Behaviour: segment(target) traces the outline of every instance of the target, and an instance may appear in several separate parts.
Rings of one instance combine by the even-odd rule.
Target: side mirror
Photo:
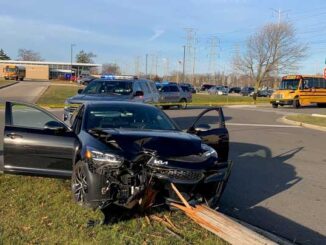
[[[83,92],[83,89],[78,89],[77,93],[80,94]]]
[[[44,129],[56,131],[61,131],[65,130],[65,126],[61,123],[56,121],[51,121],[47,122],[44,126]]]
[[[139,97],[144,96],[144,92],[142,91],[137,91],[134,93],[134,97]]]
[[[208,131],[211,127],[207,124],[200,124],[197,126],[195,126],[194,130],[198,132]]]

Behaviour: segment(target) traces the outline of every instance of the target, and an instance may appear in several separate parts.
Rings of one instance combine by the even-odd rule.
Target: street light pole
[[[72,76],[73,72],[72,70],[73,56],[73,47],[77,45],[76,44],[72,44],[70,45],[71,51],[70,49],[71,53],[71,65],[70,70],[71,68],[71,73],[70,80],[72,80]]]
[[[186,51],[186,47],[187,46],[183,45],[183,50],[184,48],[183,53],[183,75],[182,77],[183,81],[181,82],[185,82],[185,61]]]
[[[147,79],[148,71],[148,54],[146,54],[146,60],[145,71],[146,77]]]

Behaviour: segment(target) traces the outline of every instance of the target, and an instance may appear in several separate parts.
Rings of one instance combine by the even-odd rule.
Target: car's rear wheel
[[[186,109],[187,107],[187,103],[186,99],[181,99],[180,101],[180,105],[178,106],[180,110],[181,109]]]
[[[170,108],[170,106],[163,106],[161,107],[165,110]]]
[[[278,108],[278,104],[274,103],[272,105],[273,108]]]

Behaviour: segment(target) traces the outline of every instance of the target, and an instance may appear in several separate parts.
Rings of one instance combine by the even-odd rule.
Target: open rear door
[[[225,126],[225,119],[223,113],[222,108],[218,107],[214,107],[205,110],[201,113],[199,115],[195,120],[192,126],[188,129],[188,133],[194,134],[200,137],[204,143],[210,146],[215,149],[218,154],[219,162],[225,162],[228,160],[229,144],[229,136],[228,131]]]
[[[4,163],[2,167],[5,173],[55,177],[68,177],[71,175],[73,154],[77,139],[75,133],[66,125],[52,114],[42,109],[32,105],[22,103],[10,102],[6,102],[5,117],[4,140]]]

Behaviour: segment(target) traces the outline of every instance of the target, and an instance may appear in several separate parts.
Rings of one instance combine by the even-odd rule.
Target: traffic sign
[[[324,68],[324,77],[326,80],[326,68]]]

